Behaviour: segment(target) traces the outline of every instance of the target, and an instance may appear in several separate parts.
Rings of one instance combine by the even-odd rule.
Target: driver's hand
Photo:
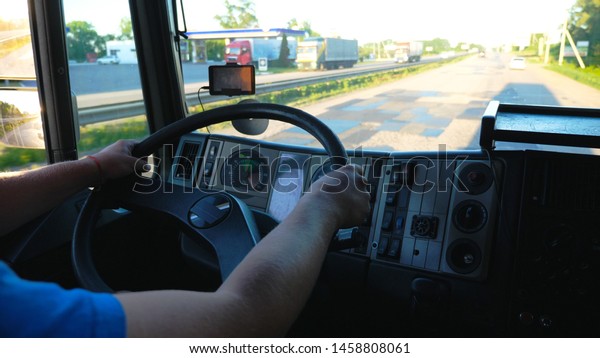
[[[134,147],[138,142],[134,140],[120,140],[106,147],[99,152],[90,156],[96,159],[101,168],[103,182],[107,180],[120,178],[132,174],[136,170],[140,171],[145,163],[143,160],[132,156],[131,153]]]
[[[367,184],[366,180],[362,175],[362,171],[360,167],[355,165],[347,165],[339,169],[328,173],[312,184],[309,191],[304,197],[307,200],[318,200],[322,202],[321,207],[324,212],[330,212],[336,220],[340,228],[345,228],[360,225],[370,212],[370,196],[367,190]]]

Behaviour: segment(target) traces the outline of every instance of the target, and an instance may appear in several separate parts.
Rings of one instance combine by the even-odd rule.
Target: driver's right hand
[[[355,165],[347,165],[343,167],[328,173],[312,184],[309,190],[302,199],[307,200],[316,200],[321,202],[320,205],[321,210],[330,212],[337,221],[339,228],[345,228],[360,225],[370,212],[370,196],[367,190],[367,183],[360,167]]]

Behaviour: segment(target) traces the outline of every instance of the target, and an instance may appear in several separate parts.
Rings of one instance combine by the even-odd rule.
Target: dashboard
[[[483,280],[486,276],[498,202],[498,193],[494,184],[501,169],[499,165],[491,165],[488,159],[466,155],[440,159],[422,155],[408,156],[396,156],[383,153],[352,153],[349,159],[351,163],[361,166],[367,179],[371,198],[371,213],[362,225],[355,229],[354,247],[342,251],[368,258],[373,261],[473,280]],[[193,134],[183,138],[178,149],[171,177],[174,184],[216,191],[224,190],[242,199],[254,210],[269,216],[279,223],[286,217],[313,182],[330,170],[328,158],[321,151],[315,150],[283,148],[273,145]]]
[[[413,314],[425,310],[421,305],[442,304],[450,297],[451,282],[461,282],[454,289],[484,286],[489,280],[495,234],[498,225],[499,189],[505,170],[502,160],[493,160],[483,152],[427,153],[349,152],[349,161],[363,168],[371,197],[371,213],[359,227],[340,231],[339,235],[352,236],[351,244],[331,249],[330,258],[337,264],[324,267],[335,286],[347,281],[346,289],[352,288],[352,298],[340,298],[345,302],[351,302],[361,296],[356,293],[386,292],[373,297],[409,296],[397,300],[409,304],[419,296],[419,304],[414,302]],[[323,150],[254,141],[247,139],[194,133],[182,137],[175,156],[170,177],[173,184],[215,191],[226,191],[241,199],[260,217],[268,217],[271,222],[276,223],[284,219],[311,184],[330,169],[328,159]],[[193,245],[184,238],[183,250],[188,259],[194,260]],[[410,273],[410,277],[399,280],[395,275]],[[394,312],[403,305],[397,303]],[[376,307],[386,307],[380,302]]]
[[[300,335],[381,336],[593,336],[599,332],[600,298],[600,227],[595,223],[600,212],[600,189],[594,184],[600,181],[600,161],[597,156],[536,151],[494,151],[483,150],[430,153],[348,151],[350,162],[361,166],[368,181],[371,198],[371,213],[359,227],[339,232],[338,237],[351,236],[350,244],[333,247],[325,262],[316,288],[310,301],[291,334]],[[264,234],[286,217],[312,182],[330,170],[326,153],[321,149],[269,143],[242,138],[192,133],[182,137],[176,152],[170,178],[173,184],[215,191],[226,191],[244,201],[255,213]],[[196,254],[184,236],[182,247],[185,255],[193,261]]]

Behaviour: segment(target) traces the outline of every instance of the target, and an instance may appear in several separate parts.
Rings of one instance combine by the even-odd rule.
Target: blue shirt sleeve
[[[94,293],[81,289],[75,289],[67,290],[54,283],[36,282],[20,279],[5,263],[0,261],[0,337],[126,337],[126,318],[120,303],[113,295],[104,293]]]

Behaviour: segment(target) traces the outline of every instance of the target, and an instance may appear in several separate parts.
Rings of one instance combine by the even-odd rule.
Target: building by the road
[[[182,59],[185,61],[190,61],[194,63],[202,63],[206,62],[207,58],[206,40],[224,40],[226,44],[235,39],[244,38],[275,38],[283,35],[302,38],[306,36],[305,30],[296,30],[284,28],[259,29],[255,28],[249,29],[227,29],[212,31],[190,31],[185,34],[189,37],[187,43],[183,40],[181,44]]]
[[[106,46],[107,51],[107,55],[111,56],[112,55],[117,56],[120,60],[120,64],[137,64],[137,58],[135,45],[134,40],[116,40],[112,41],[107,41]]]

